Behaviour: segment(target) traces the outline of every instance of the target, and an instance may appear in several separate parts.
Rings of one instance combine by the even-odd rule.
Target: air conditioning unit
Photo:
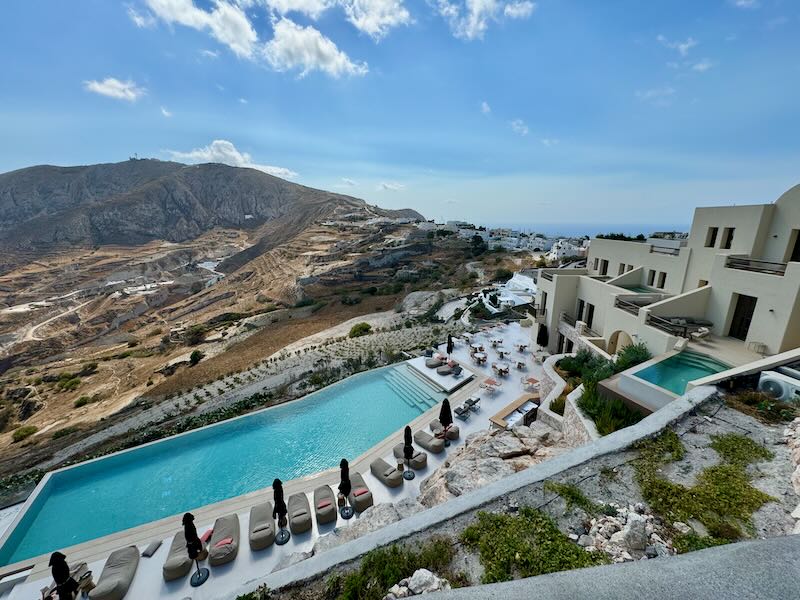
[[[791,402],[800,403],[800,380],[775,371],[763,371],[760,377],[758,386],[758,390],[763,392],[776,399],[786,402]]]

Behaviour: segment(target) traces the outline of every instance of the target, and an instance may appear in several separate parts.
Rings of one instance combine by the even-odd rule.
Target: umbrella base
[[[354,515],[354,511],[353,507],[349,506],[344,506],[340,508],[340,514],[343,519],[347,520],[351,519]]]
[[[275,543],[278,545],[284,545],[290,540],[291,536],[290,532],[284,529],[281,529],[276,536]]]
[[[444,443],[445,447],[449,447],[451,445],[450,440],[449,441],[446,437]]]
[[[209,569],[204,567],[199,569],[191,576],[190,583],[192,587],[198,587],[204,584],[208,580],[210,573]]]
[[[415,477],[415,472],[409,469],[405,469],[403,473],[403,478],[406,480],[413,480]]]

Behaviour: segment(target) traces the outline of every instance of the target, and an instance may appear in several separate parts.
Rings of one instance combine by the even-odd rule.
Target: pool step
[[[411,374],[404,374],[401,369],[392,370],[386,375],[385,379],[392,390],[407,404],[412,407],[424,412],[436,405],[438,401],[429,391],[424,389],[409,376]]]

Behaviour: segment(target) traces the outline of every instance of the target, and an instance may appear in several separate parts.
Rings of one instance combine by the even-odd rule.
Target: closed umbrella
[[[197,534],[196,528],[194,524],[194,516],[188,512],[183,515],[182,521],[187,550],[189,558],[195,562],[196,566],[196,570],[190,580],[191,587],[198,587],[207,581],[210,574],[209,569],[199,567],[199,557],[203,549],[202,543]]]
[[[547,328],[545,325],[540,325],[538,330],[537,337],[537,345],[543,348],[547,346],[549,341],[549,336]]]
[[[410,426],[406,426],[404,430],[404,440],[403,455],[406,461],[406,468],[403,473],[404,479],[409,480],[414,479],[415,475],[414,471],[410,467],[410,462],[414,455],[414,448],[412,442],[412,432]]]
[[[273,501],[274,505],[273,514],[273,518],[277,518],[279,529],[275,543],[279,545],[283,545],[289,541],[291,534],[285,528],[287,524],[287,516],[288,510],[284,498],[282,483],[280,479],[275,479],[272,484],[274,497]]]
[[[452,413],[449,401],[446,397],[442,403],[439,415],[439,419],[444,431],[444,438],[446,447],[450,445],[447,435],[448,432],[453,423]]]
[[[453,339],[451,334],[448,334],[447,343],[447,352],[448,356],[452,354],[454,348],[454,344]]]
[[[349,473],[349,465],[347,459],[342,459],[340,462],[340,483],[338,487],[339,494],[342,499],[343,503],[340,509],[341,516],[345,519],[350,519],[354,514],[354,508],[348,505],[348,498],[352,488]]]

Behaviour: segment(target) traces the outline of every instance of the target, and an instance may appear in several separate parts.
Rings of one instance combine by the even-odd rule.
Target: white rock
[[[568,533],[568,538],[572,541],[576,541],[580,538],[579,537],[577,534],[571,533],[569,535]]]
[[[800,504],[798,504],[798,506],[793,510],[791,514],[792,518],[797,519],[795,520],[800,520]]]
[[[583,534],[579,537],[577,541],[578,545],[585,547],[594,546],[594,539],[592,536]]]
[[[636,513],[631,513],[628,518],[628,521],[623,529],[622,534],[625,546],[633,550],[644,550],[648,542],[648,537],[646,533],[644,519]]]
[[[282,557],[278,562],[272,572],[279,571],[302,561],[314,555],[314,551],[310,552],[296,552]]]
[[[441,590],[449,590],[450,586],[447,581],[438,577],[426,569],[418,569],[409,580],[408,587],[413,594],[416,595],[428,593]]]
[[[686,524],[682,522],[674,522],[673,527],[677,532],[684,535],[692,532],[692,528]]]
[[[609,540],[612,544],[616,544],[620,545],[624,543],[624,533],[621,531],[617,531],[610,536]]]

